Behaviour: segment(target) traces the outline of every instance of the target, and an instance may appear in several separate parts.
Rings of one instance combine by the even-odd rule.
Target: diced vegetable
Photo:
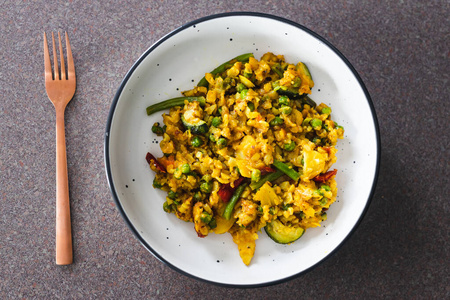
[[[199,121],[195,123],[189,122],[184,118],[184,115],[182,115],[181,118],[183,125],[186,129],[191,131],[191,133],[196,134],[205,134],[207,131],[208,133],[209,128],[205,121],[203,120],[199,120]]]
[[[267,224],[264,228],[269,237],[277,243],[282,244],[288,244],[293,242],[299,239],[303,234],[305,230],[301,227],[295,227],[287,226],[283,225],[281,221],[277,220],[271,221],[273,222]]]

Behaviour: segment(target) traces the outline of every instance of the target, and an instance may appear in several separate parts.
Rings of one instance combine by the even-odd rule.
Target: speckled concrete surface
[[[173,299],[190,298],[244,299],[307,298],[402,298],[445,299],[450,297],[449,265],[449,136],[450,10],[448,1],[205,1],[85,1],[36,1],[0,1],[0,240],[0,299],[24,299],[81,298]],[[104,170],[103,153],[104,130],[111,101],[123,77],[134,61],[153,43],[170,31],[191,20],[211,14],[230,11],[258,11],[282,16],[310,28],[330,41],[347,57],[362,77],[371,95],[379,118],[382,146],[380,178],[370,209],[356,232],[335,255],[309,273],[288,282],[269,287],[247,290],[218,287],[180,275],[157,260],[142,247],[123,221],[109,192]],[[66,128],[75,264],[65,267],[54,265],[55,171],[55,149],[54,110],[45,93],[43,75],[42,33],[66,29],[70,35],[77,71],[77,92],[66,111]]]

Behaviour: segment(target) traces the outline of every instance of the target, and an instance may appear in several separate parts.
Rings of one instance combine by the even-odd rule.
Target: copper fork
[[[67,33],[65,33],[65,37],[67,64],[67,73],[65,66],[61,38],[58,31],[60,62],[60,70],[58,67],[58,61],[54,36],[52,32],[53,64],[53,73],[51,63],[46,33],[44,31],[44,50],[45,72],[45,85],[48,97],[54,105],[56,116],[56,264],[61,265],[67,265],[73,263],[72,238],[70,212],[69,193],[67,163],[66,153],[65,132],[64,113],[67,105],[74,95],[76,87],[76,82],[75,69],[70,45]]]

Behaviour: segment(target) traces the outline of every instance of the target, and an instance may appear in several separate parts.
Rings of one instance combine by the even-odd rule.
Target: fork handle
[[[66,152],[65,134],[64,113],[65,107],[55,107],[56,111],[56,265],[67,265],[73,263],[72,239],[69,196],[68,175]]]

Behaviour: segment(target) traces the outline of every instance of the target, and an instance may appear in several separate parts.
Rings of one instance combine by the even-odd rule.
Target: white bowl
[[[327,41],[307,28],[286,19],[259,13],[229,13],[206,17],[187,24],[166,35],[153,45],[139,58],[126,75],[117,92],[112,104],[106,128],[105,147],[106,172],[111,191],[118,208],[131,230],[142,244],[156,257],[179,272],[198,279],[221,285],[240,287],[261,286],[282,282],[305,272],[324,260],[337,250],[357,226],[367,209],[374,190],[379,168],[380,142],[377,120],[371,99],[360,77],[344,56]],[[332,118],[345,127],[345,139],[338,141],[338,162],[333,166],[339,170],[336,178],[339,190],[337,200],[327,212],[328,219],[322,223],[322,227],[308,229],[301,239],[290,245],[275,244],[263,231],[256,243],[256,251],[250,266],[245,266],[242,262],[236,246],[229,234],[217,235],[213,233],[202,239],[198,238],[192,223],[186,223],[163,211],[162,206],[165,199],[165,193],[152,187],[154,174],[149,168],[145,158],[147,151],[161,157],[158,139],[151,131],[152,123],[162,120],[161,113],[146,116],[146,106],[173,97],[181,96],[181,91],[190,89],[208,72],[223,62],[243,53],[253,52],[257,60],[268,51],[278,54],[283,54],[288,62],[304,62],[309,68],[315,83],[311,97],[318,103],[324,102],[332,108]]]

